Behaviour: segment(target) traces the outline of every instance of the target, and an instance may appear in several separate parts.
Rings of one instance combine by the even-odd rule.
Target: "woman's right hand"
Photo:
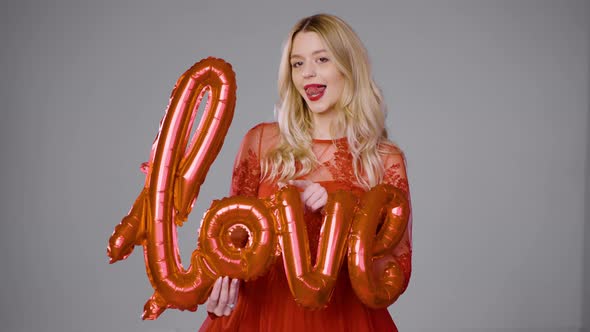
[[[229,316],[233,310],[237,302],[239,287],[239,280],[235,279],[231,280],[227,277],[219,277],[216,281],[209,297],[207,300],[206,305],[207,311],[217,316]]]

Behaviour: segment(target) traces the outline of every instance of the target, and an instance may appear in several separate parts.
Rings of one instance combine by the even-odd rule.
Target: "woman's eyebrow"
[[[320,49],[322,50],[317,50],[313,52],[312,51],[312,55],[315,55],[319,53],[326,52],[328,52],[324,49]],[[292,58],[303,58],[303,56],[297,54],[293,54],[289,57]]]

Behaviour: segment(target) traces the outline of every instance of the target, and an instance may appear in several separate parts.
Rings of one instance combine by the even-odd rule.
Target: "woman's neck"
[[[332,123],[335,119],[334,112],[330,112],[326,114],[318,113],[312,113],[312,130],[311,135],[313,139],[331,139],[343,137],[345,133],[334,133],[335,137],[332,136],[330,128]]]

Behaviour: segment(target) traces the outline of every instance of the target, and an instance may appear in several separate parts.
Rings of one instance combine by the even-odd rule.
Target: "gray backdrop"
[[[276,94],[276,73],[283,39],[297,19],[320,11],[340,15],[352,25],[365,42],[390,110],[388,121],[391,136],[406,151],[414,210],[414,270],[409,290],[389,309],[402,331],[575,331],[590,326],[590,212],[586,206],[590,194],[589,159],[589,104],[590,4],[585,1],[260,1],[116,1],[33,0],[3,2],[0,6],[2,127],[0,131],[2,195],[0,245],[0,331],[195,331],[206,315],[202,307],[196,313],[168,310],[156,321],[140,321],[143,304],[151,294],[140,247],[126,260],[110,266],[106,256],[107,241],[115,226],[127,212],[144,183],[138,165],[147,159],[171,90],[178,76],[202,57],[217,56],[231,62],[237,75],[238,101],[235,116],[223,148],[210,173],[189,221],[179,232],[183,262],[187,262],[195,244],[200,217],[213,199],[227,196],[233,159],[244,132],[260,121],[271,121]]]

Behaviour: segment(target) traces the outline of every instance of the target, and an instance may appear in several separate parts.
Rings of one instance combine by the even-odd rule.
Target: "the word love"
[[[296,301],[307,307],[323,307],[329,300],[344,257],[348,257],[348,270],[355,292],[364,303],[372,307],[383,307],[393,302],[401,292],[404,276],[391,253],[405,231],[410,211],[407,197],[404,192],[388,185],[377,186],[363,195],[359,203],[350,193],[339,192],[329,195],[315,265],[312,266],[301,201],[296,188],[286,187],[267,200],[248,197],[233,197],[214,201],[202,221],[198,248],[193,251],[189,268],[183,268],[178,252],[176,226],[182,224],[189,215],[209,168],[219,152],[233,116],[236,89],[235,76],[229,64],[220,59],[208,58],[197,63],[180,77],[172,93],[167,110],[152,148],[144,187],[128,214],[115,229],[109,241],[107,252],[111,263],[127,258],[136,244],[143,246],[147,275],[155,291],[144,307],[142,319],[156,319],[167,307],[193,311],[206,300],[216,278],[221,275],[248,280],[263,275],[281,252],[290,287]],[[201,100],[207,91],[209,96],[204,112],[192,138],[190,134]],[[236,234],[246,234],[237,242]]]

